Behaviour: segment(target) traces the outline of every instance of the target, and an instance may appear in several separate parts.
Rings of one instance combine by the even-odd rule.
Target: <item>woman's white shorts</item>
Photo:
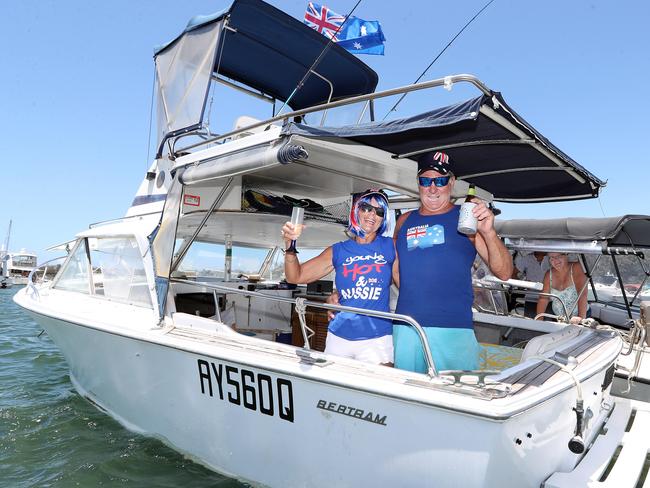
[[[348,340],[337,336],[331,332],[327,334],[325,353],[375,364],[382,364],[393,363],[393,339],[391,334],[377,338],[358,340]]]

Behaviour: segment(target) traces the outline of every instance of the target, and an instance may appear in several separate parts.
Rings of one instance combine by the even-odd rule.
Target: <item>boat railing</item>
[[[359,96],[351,97],[298,110],[275,116],[265,120],[248,125],[220,135],[197,142],[179,149],[175,147],[177,141],[182,137],[196,135],[192,131],[177,137],[172,144],[172,153],[183,153],[210,144],[216,143],[235,136],[241,133],[248,132],[261,127],[268,126],[276,122],[282,122],[311,113],[326,111],[331,109],[363,102],[371,102],[375,100],[392,96],[406,94],[410,92],[428,89],[442,86],[449,90],[456,83],[468,83],[473,85],[485,95],[492,96],[493,92],[475,76],[468,74],[458,74],[423,82]],[[322,116],[320,125],[324,124],[326,118]],[[359,117],[357,124],[361,121],[363,117]],[[364,113],[367,108],[364,106]]]
[[[566,304],[562,298],[556,294],[544,292],[532,289],[511,287],[506,283],[502,285],[492,285],[478,282],[474,282],[472,287],[489,291],[493,306],[495,307],[496,315],[500,315],[497,310],[498,310],[496,302],[492,294],[494,292],[501,293],[505,296],[506,289],[502,287],[507,285],[510,289],[510,292],[525,295],[533,295],[539,297],[545,297],[558,300],[564,311],[564,316],[568,322],[571,318]]]
[[[55,266],[54,263],[58,261],[64,262],[67,256],[61,256],[49,260],[33,268],[29,274],[27,282],[27,286],[32,294],[38,296],[38,291],[35,285],[52,281],[47,279],[48,274],[48,270],[55,272],[51,274],[52,279],[56,276],[61,266]],[[40,277],[38,275],[42,270]]]
[[[406,315],[365,309],[337,304],[331,304],[306,300],[301,298],[292,298],[268,295],[253,291],[246,290],[242,290],[208,282],[185,280],[176,278],[172,278],[169,282],[180,283],[195,286],[199,286],[225,293],[233,293],[273,301],[293,304],[298,312],[304,314],[304,308],[311,307],[340,312],[348,312],[399,321],[407,324],[414,328],[422,344],[425,360],[427,364],[427,373],[429,377],[433,378],[437,376],[437,371],[427,339],[425,332],[421,325],[413,318]],[[300,320],[303,338],[305,339],[305,348],[309,349],[309,344],[307,338],[307,333],[304,319]]]

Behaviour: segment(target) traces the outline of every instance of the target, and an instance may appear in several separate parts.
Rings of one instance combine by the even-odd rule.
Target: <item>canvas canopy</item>
[[[158,94],[158,147],[166,138],[201,128],[209,87],[213,75],[218,75],[246,86],[276,100],[285,101],[290,97],[289,106],[296,110],[338,99],[374,92],[379,77],[371,68],[335,43],[328,45],[328,39],[296,19],[260,0],[235,0],[229,7],[215,14],[193,18],[184,31],[173,41],[156,49],[155,54]],[[310,75],[302,86],[294,93],[300,81],[327,46],[326,51],[314,70],[319,75]]]
[[[627,215],[618,217],[600,218],[573,218],[551,219],[526,219],[497,221],[495,225],[497,232],[502,238],[532,240],[559,240],[598,241],[605,242],[608,247],[621,247],[650,248],[650,216],[640,215]]]
[[[499,93],[493,93],[410,117],[384,122],[375,122],[343,127],[315,127],[293,122],[284,127],[284,135],[295,134],[322,139],[346,139],[388,151],[396,158],[409,158],[415,161],[422,154],[433,151],[444,151],[450,155],[455,175],[492,193],[496,200],[515,203],[572,200],[596,197],[604,183],[555,146],[512,110]]]

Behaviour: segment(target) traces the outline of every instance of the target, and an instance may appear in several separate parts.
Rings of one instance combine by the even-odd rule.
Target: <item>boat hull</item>
[[[310,369],[318,366],[301,366],[302,374],[283,372],[277,367],[255,367],[232,359],[232,353],[215,348],[212,354],[197,354],[178,345],[162,344],[78,324],[31,312],[59,347],[69,363],[72,381],[78,392],[131,430],[156,437],[193,459],[217,471],[243,480],[279,487],[316,486],[486,486],[536,487],[554,471],[571,469],[578,457],[566,449],[576,421],[566,409],[576,396],[570,389],[546,402],[508,419],[496,420],[325,382],[309,376]],[[582,387],[598,389],[600,379],[595,376]]]

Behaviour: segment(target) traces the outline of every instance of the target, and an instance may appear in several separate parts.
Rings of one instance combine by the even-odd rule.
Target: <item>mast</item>
[[[0,256],[1,258],[4,254],[8,253],[10,237],[12,224],[12,220],[10,218],[8,229],[5,240],[4,245],[2,249],[0,249]]]

